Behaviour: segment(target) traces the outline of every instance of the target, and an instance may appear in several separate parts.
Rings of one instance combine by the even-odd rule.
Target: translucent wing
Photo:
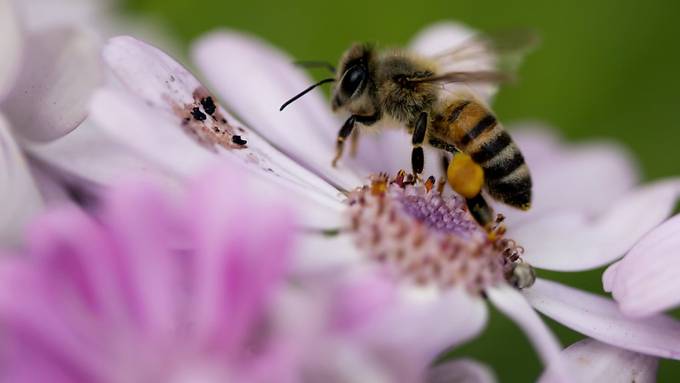
[[[479,61],[485,58],[493,57],[496,69],[502,72],[512,72],[516,71],[524,56],[538,44],[538,39],[536,33],[527,29],[514,29],[510,30],[505,30],[484,34],[476,34],[469,37],[463,41],[457,46],[434,55],[433,58],[443,65],[459,63],[469,61]]]
[[[411,46],[414,51],[434,59],[440,64],[440,72],[433,80],[442,83],[445,89],[452,92],[467,91],[473,93],[482,100],[489,102],[497,90],[499,82],[511,80],[524,55],[539,42],[535,33],[529,30],[518,29],[501,31],[485,34],[480,34],[459,24],[443,23],[432,26],[418,35]]]

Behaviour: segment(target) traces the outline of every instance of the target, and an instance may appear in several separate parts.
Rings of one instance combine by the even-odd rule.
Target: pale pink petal
[[[614,286],[615,281],[618,268],[622,262],[620,261],[614,263],[607,267],[607,268],[603,273],[602,277],[603,283],[603,290],[606,292],[611,292]]]
[[[102,69],[97,47],[92,37],[72,29],[62,28],[38,32],[27,36],[25,55],[22,68],[14,88],[1,105],[18,134],[31,140],[46,141],[61,137],[72,130],[85,119],[91,95],[102,80]]]
[[[342,233],[330,235],[326,235],[319,232],[312,232],[306,233],[302,232],[298,237],[292,268],[294,274],[302,276],[324,276],[329,277],[350,269],[354,267],[359,267],[364,259],[362,254],[355,246],[354,239],[351,235]]]
[[[649,383],[656,382],[656,374],[658,362],[656,358],[632,352],[605,344],[592,339],[585,339],[568,347],[563,353],[575,377],[575,381],[582,383],[597,383],[601,382],[622,383]],[[546,373],[540,378],[540,383],[546,383],[556,381],[550,373]]]
[[[207,35],[195,44],[193,51],[194,60],[223,101],[251,126],[268,140],[309,169],[340,187],[349,190],[361,184],[365,175],[359,170],[359,177],[347,166],[331,167],[331,161],[335,152],[335,137],[342,123],[331,116],[328,102],[324,101],[319,92],[309,94],[284,110],[279,112],[280,105],[313,83],[310,79],[294,66],[294,60],[257,39],[237,32],[223,31]]]
[[[559,342],[539,316],[531,307],[525,298],[515,289],[504,284],[487,290],[487,294],[492,303],[503,313],[511,319],[526,333],[528,337],[546,368],[550,369],[561,382],[569,382],[571,377],[560,353],[561,349]]]
[[[525,259],[535,267],[561,271],[575,271],[595,268],[611,262],[620,257],[634,245],[639,239],[669,216],[674,207],[680,191],[680,181],[672,179],[655,183],[635,189],[615,200],[606,212],[596,216],[584,211],[570,211],[556,212],[530,221],[518,227],[509,226],[508,235],[526,248]]]
[[[448,348],[457,346],[471,339],[480,333],[487,323],[488,311],[483,300],[472,296],[462,289],[451,289],[443,292],[438,289],[418,286],[402,285],[396,295],[396,301],[385,310],[383,319],[368,327],[369,333],[368,337],[388,348],[398,349],[408,347],[418,355],[423,355],[433,358],[438,354]]]
[[[421,54],[431,57],[447,52],[460,47],[469,41],[477,32],[461,24],[446,22],[441,22],[432,25],[419,32],[410,44],[411,49]],[[442,71],[470,71],[493,70],[496,65],[496,57],[489,52],[466,59],[446,60],[439,60]],[[473,84],[469,85],[455,84],[447,84],[446,89],[451,92],[470,91],[489,103],[499,87],[489,84]]]
[[[428,372],[426,379],[426,383],[495,383],[497,380],[492,370],[488,367],[480,363],[470,359],[459,359],[439,364],[431,368]]]
[[[3,57],[0,61],[0,103],[3,100],[5,95],[9,92],[13,85],[20,68],[24,41],[23,40],[23,33],[17,21],[18,20],[14,11],[11,0],[0,0],[0,45],[3,51]]]
[[[587,143],[567,144],[550,128],[537,123],[524,123],[509,127],[510,132],[520,148],[531,171],[533,185],[532,190],[533,195],[531,209],[527,212],[504,207],[501,208],[511,226],[517,226],[559,212],[575,210],[594,215],[606,212],[618,198],[630,191],[639,179],[637,167],[629,151],[615,143],[591,141]]]
[[[191,118],[190,110],[196,103],[197,93],[207,94],[205,88],[184,68],[160,50],[133,38],[124,36],[111,39],[104,50],[104,58],[117,78],[137,97],[128,97],[127,103],[137,104],[138,109],[147,111],[136,117],[141,124],[134,125],[134,129],[116,129],[120,125],[110,122],[116,117],[106,109],[106,104],[100,106],[99,113],[97,99],[93,107],[93,115],[98,114],[97,121],[102,125],[115,125],[115,133],[131,137],[138,134],[143,136],[129,142],[142,141],[136,144],[146,146],[145,152],[149,151],[160,159],[163,152],[168,158],[167,149],[160,145],[152,151],[155,134],[166,136],[167,143],[175,143],[177,135],[184,134],[182,124],[185,118]],[[227,124],[237,131],[241,138],[247,141],[247,146],[230,149],[225,149],[220,146],[213,151],[226,157],[236,157],[262,172],[271,173],[294,181],[307,189],[314,188],[319,193],[338,201],[338,192],[326,182],[307,171],[288,158],[217,105],[217,112],[227,120]],[[187,159],[179,161],[190,161],[195,152],[207,149],[194,143],[195,149],[184,152]],[[157,118],[162,121],[158,121],[168,128],[161,128],[154,123]],[[208,123],[213,121],[211,116],[202,128],[207,128]],[[184,141],[188,142],[188,136]]]
[[[49,28],[68,26],[76,26],[80,27],[88,25],[94,26],[98,21],[101,23],[99,16],[106,11],[109,12],[114,12],[113,5],[118,0],[61,0],[57,1],[49,0],[23,0],[17,3],[17,7],[21,14],[24,23],[29,30],[43,30]]]
[[[607,298],[582,291],[554,282],[538,279],[532,287],[524,290],[524,294],[533,307],[549,317],[566,326],[597,340],[619,347],[646,354],[673,359],[680,359],[680,322],[666,316],[658,315],[643,319],[634,319],[626,317],[619,310],[615,302]]]
[[[21,241],[26,224],[33,218],[35,214],[42,210],[43,202],[25,159],[20,149],[12,137],[9,125],[5,119],[0,114],[0,196],[2,203],[0,210],[0,244],[4,246],[17,246]]]
[[[607,270],[606,274],[610,280],[607,284],[614,298],[618,302],[621,309],[625,314],[636,317],[646,316],[676,307],[680,303],[678,270],[680,270],[680,214],[667,221],[643,237],[618,264],[615,271]]]

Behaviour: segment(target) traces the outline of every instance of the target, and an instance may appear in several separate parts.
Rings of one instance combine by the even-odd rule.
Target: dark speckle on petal
[[[209,97],[202,98],[200,101],[205,111],[208,115],[212,115],[214,114],[216,110],[216,106],[212,97],[208,96]]]
[[[192,116],[197,120],[200,121],[204,121],[208,118],[207,117],[203,112],[202,113],[198,107],[194,107],[191,112]]]
[[[247,141],[243,139],[242,138],[241,136],[237,135],[233,135],[232,138],[232,142],[239,145],[246,145],[247,143]]]

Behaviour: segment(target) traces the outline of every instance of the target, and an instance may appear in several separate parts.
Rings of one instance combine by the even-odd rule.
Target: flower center
[[[505,281],[520,288],[527,287],[533,282],[533,269],[520,259],[523,249],[511,240],[503,237],[504,229],[500,224],[501,218],[493,232],[489,233],[482,229],[469,213],[463,198],[455,194],[447,195],[442,193],[443,183],[435,187],[433,177],[424,183],[416,182],[402,171],[391,181],[386,175],[374,176],[369,184],[352,191],[348,198],[350,226],[357,245],[370,258],[383,264],[389,273],[420,284],[434,284],[443,288],[462,286],[472,293],[479,294],[487,287]]]

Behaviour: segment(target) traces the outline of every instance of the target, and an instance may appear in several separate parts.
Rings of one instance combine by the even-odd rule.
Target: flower
[[[680,302],[677,292],[678,284],[676,272],[678,268],[678,257],[680,246],[680,215],[676,215],[645,235],[626,255],[622,260],[610,266],[603,275],[604,290],[612,293],[613,298],[617,301],[622,312],[633,317],[644,317],[677,307]]]
[[[329,164],[338,125],[320,95],[313,93],[282,114],[276,107],[309,83],[309,79],[290,65],[291,59],[260,41],[236,32],[217,32],[199,41],[193,50],[197,65],[213,84],[219,98],[247,121],[252,131],[220,106],[217,98],[180,65],[159,50],[129,37],[113,38],[104,50],[104,60],[124,89],[110,86],[98,92],[91,106],[91,122],[55,143],[34,149],[33,154],[65,172],[104,185],[131,170],[164,174],[172,184],[216,157],[224,157],[247,168],[262,179],[275,183],[301,213],[303,248],[296,257],[295,272],[325,278],[346,274],[384,272],[379,255],[361,245],[363,232],[336,230],[347,227],[347,215],[373,214],[373,227],[383,236],[395,227],[378,220],[380,205],[372,204],[352,213],[346,195],[353,190],[360,194],[366,178],[377,171],[395,172],[408,166],[409,138],[400,129],[362,139],[358,157],[335,169]],[[526,156],[536,182],[534,212],[524,215],[507,211],[508,236],[527,249],[523,259],[536,267],[566,271],[583,270],[604,265],[621,256],[639,237],[663,220],[669,213],[679,191],[675,182],[662,182],[639,188],[634,187],[637,179],[626,155],[617,146],[603,142],[582,146],[564,146],[553,134],[526,131],[513,134]],[[452,268],[451,276],[464,275],[454,283],[412,283],[419,279],[389,275],[397,293],[368,335],[402,345],[418,345],[431,355],[474,337],[484,327],[487,311],[480,290],[527,333],[544,361],[560,370],[560,346],[532,308],[599,341],[636,351],[664,357],[677,357],[680,324],[662,315],[641,322],[624,317],[610,300],[542,279],[521,293],[507,283],[507,274],[486,268],[483,263],[474,267],[483,272],[469,276],[467,267]],[[420,223],[396,193],[412,193],[418,203],[428,203],[422,184],[401,192],[391,186],[383,191],[401,220],[407,223],[405,235],[425,234],[430,239],[441,235],[441,231]],[[466,30],[444,23],[428,29],[416,39],[415,49],[425,53],[448,48],[442,41],[454,44],[466,38]],[[461,218],[455,196],[445,196],[444,204],[451,206],[446,218]],[[466,250],[460,254],[468,262],[475,257]],[[434,168],[438,161],[430,160],[427,165]],[[479,285],[474,277],[486,278]]]
[[[29,232],[29,249],[24,253],[0,259],[0,323],[4,331],[0,355],[3,380],[17,382],[50,381],[70,382],[179,381],[297,382],[302,381],[417,381],[429,363],[410,350],[381,348],[358,331],[381,311],[379,302],[392,292],[380,280],[360,278],[338,284],[315,283],[315,289],[304,290],[288,277],[296,223],[291,210],[270,184],[259,182],[223,162],[172,196],[150,181],[133,180],[109,189],[95,218],[73,205],[50,211],[36,221]],[[346,294],[370,287],[372,292],[361,299],[347,299]],[[467,374],[469,361],[454,369]]]

